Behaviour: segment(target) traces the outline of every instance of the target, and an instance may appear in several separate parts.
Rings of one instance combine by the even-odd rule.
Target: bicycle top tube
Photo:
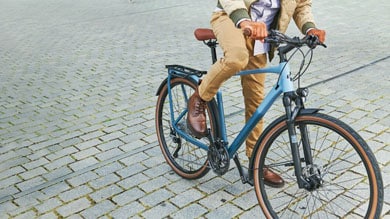
[[[282,87],[282,92],[289,92],[294,90],[293,83],[292,79],[290,75],[290,67],[288,62],[282,62],[277,65],[261,68],[249,70],[245,70],[238,72],[235,76],[247,75],[252,74],[257,74],[272,73],[280,75],[280,77],[278,81],[277,82],[276,86],[281,85]]]

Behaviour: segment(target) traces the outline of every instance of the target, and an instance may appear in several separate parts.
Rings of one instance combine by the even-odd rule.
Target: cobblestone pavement
[[[209,27],[209,18],[216,1],[158,0],[78,0],[39,1],[25,0],[0,0],[0,218],[53,218],[58,217],[81,218],[161,218],[170,216],[176,218],[229,218],[233,217],[250,218],[261,215],[252,186],[242,185],[235,168],[220,178],[211,173],[198,180],[188,181],[175,175],[164,161],[157,143],[154,124],[155,91],[166,75],[165,64],[181,64],[206,70],[210,63],[209,50],[194,38],[192,32],[197,27]],[[308,105],[322,108],[351,125],[365,138],[375,153],[382,170],[385,187],[385,202],[382,214],[389,218],[390,209],[389,86],[388,70],[390,61],[389,43],[390,37],[390,4],[388,0],[348,1],[314,1],[313,8],[319,26],[327,30],[328,49],[318,49],[304,83],[313,85]],[[224,85],[227,115],[231,137],[235,134],[243,123],[241,91],[239,81],[235,77]],[[267,117],[268,122],[281,110],[276,105]],[[291,25],[289,33],[296,34],[295,26]]]

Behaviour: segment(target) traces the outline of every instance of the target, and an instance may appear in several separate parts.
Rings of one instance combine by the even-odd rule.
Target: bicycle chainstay
[[[208,153],[208,157],[209,163],[212,169],[216,174],[220,176],[225,174],[229,169],[230,164],[230,160],[228,152],[222,141],[223,140],[212,141],[214,140],[210,139],[210,142],[212,142],[209,147]]]

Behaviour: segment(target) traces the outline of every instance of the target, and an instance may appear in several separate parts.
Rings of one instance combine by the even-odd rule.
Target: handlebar
[[[293,76],[293,80],[300,80],[300,78],[304,73],[307,69],[311,62],[312,54],[313,54],[313,50],[316,46],[320,46],[327,47],[325,44],[320,42],[317,36],[313,35],[307,35],[302,38],[296,36],[294,37],[290,37],[285,34],[280,32],[277,30],[270,30],[267,37],[263,39],[265,43],[273,44],[277,47],[278,53],[280,63],[285,62],[289,62],[292,56],[294,56],[295,52],[288,58],[287,53],[294,49],[297,49],[294,51],[300,51],[303,57],[300,67],[297,73]],[[251,36],[252,32],[250,28],[243,29],[243,34],[246,36]],[[304,46],[308,46],[309,50],[305,53],[300,48]],[[308,63],[305,64],[305,60],[308,53],[310,56]],[[285,44],[281,47],[280,44]]]
[[[317,36],[313,35],[308,35],[302,38],[296,37],[292,38],[276,30],[270,30],[267,37],[264,40],[264,42],[274,44],[281,44],[285,43],[286,44],[292,46],[292,48],[299,47],[301,47],[305,45],[309,46],[310,48],[314,48],[317,46],[322,46],[326,48],[327,46],[319,41]],[[245,28],[242,33],[246,36],[250,36],[252,31],[248,28]]]

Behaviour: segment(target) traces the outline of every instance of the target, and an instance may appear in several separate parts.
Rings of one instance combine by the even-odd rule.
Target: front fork
[[[295,127],[295,120],[298,115],[300,110],[305,108],[304,107],[303,103],[308,91],[303,90],[299,90],[296,92],[294,91],[285,93],[283,97],[283,105],[284,105],[287,117],[287,124],[289,136],[290,144],[294,166],[295,174],[299,188],[303,188],[311,190],[319,185],[313,185],[310,178],[309,180],[307,176],[304,176],[302,162],[305,162],[305,166],[309,167],[313,165],[313,161],[310,144],[308,136],[308,132],[307,128],[305,124],[299,124],[300,139],[298,138]],[[299,151],[300,147],[303,151],[304,156],[302,159]]]

